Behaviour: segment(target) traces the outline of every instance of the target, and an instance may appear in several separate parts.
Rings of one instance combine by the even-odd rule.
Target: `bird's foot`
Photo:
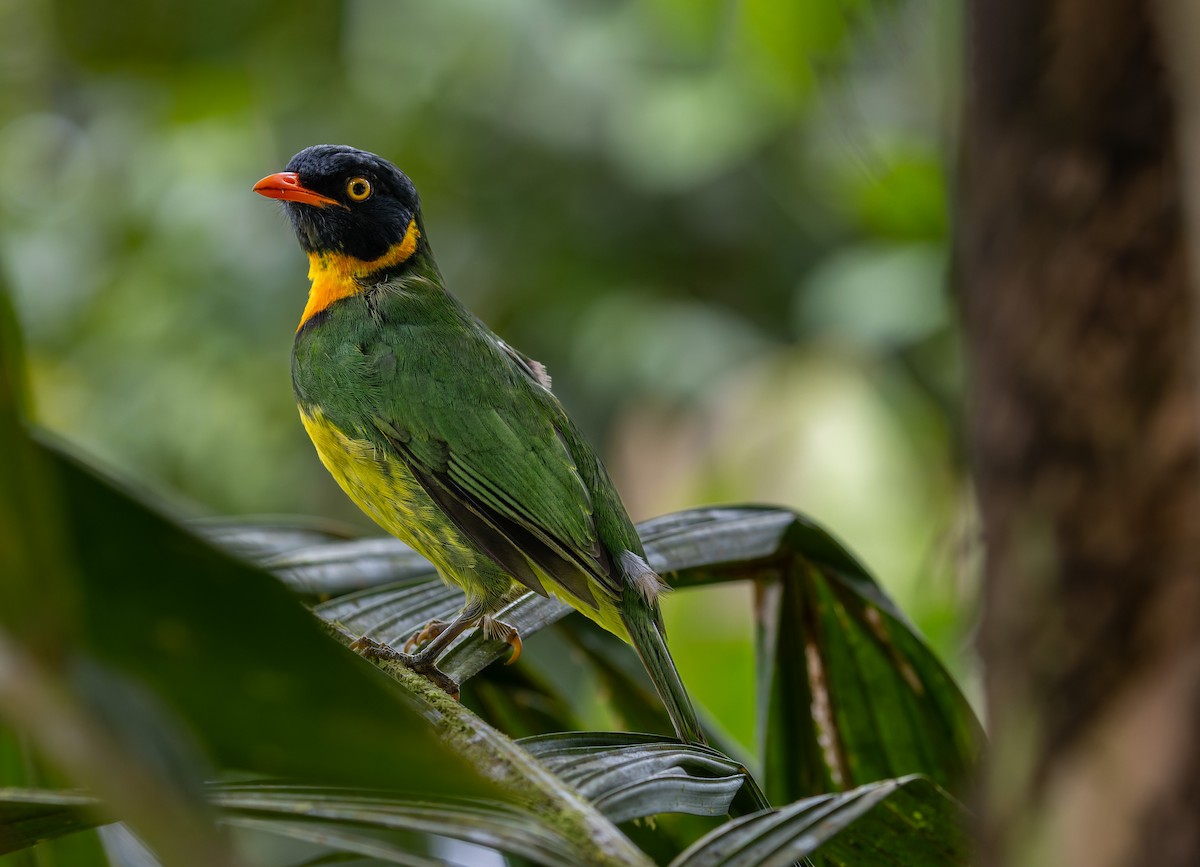
[[[408,639],[404,646],[404,652],[411,654],[419,652],[421,648],[443,633],[450,626],[449,622],[434,618],[429,621],[423,628]]]
[[[505,661],[506,666],[516,662],[521,654],[523,646],[519,631],[511,625],[489,617],[484,617],[479,625],[485,636],[490,639],[503,641],[511,646],[512,652],[509,658]]]
[[[383,660],[396,662],[421,675],[456,700],[459,700],[459,684],[438,668],[433,660],[425,658],[421,655],[413,655],[395,650],[388,645],[374,640],[365,635],[351,643],[350,648],[365,658],[373,660]]]

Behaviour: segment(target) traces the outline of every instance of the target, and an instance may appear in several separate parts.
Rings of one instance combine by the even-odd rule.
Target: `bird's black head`
[[[254,192],[283,201],[302,248],[310,254],[345,254],[365,263],[399,252],[399,244],[408,247],[406,258],[412,255],[421,239],[417,221],[420,213],[418,194],[410,179],[388,161],[376,155],[344,145],[316,145],[299,152],[288,163],[285,171],[265,177],[255,185]]]

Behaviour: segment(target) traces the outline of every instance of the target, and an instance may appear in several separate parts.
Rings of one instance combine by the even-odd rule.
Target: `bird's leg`
[[[464,631],[478,622],[482,616],[481,606],[468,604],[450,624],[441,623],[435,628],[433,638],[412,658],[415,663],[432,666],[441,653]]]
[[[366,636],[362,636],[351,643],[350,648],[367,659],[393,661],[401,664],[421,675],[456,700],[459,698],[459,684],[452,678],[440,670],[430,661],[421,661],[419,657],[398,651],[386,644],[374,640]]]
[[[432,627],[435,635],[424,648],[414,655],[397,651],[387,645],[364,636],[352,643],[351,648],[367,658],[391,660],[402,664],[425,677],[455,699],[459,698],[459,684],[437,667],[436,660],[451,642],[466,629],[478,622],[482,616],[482,605],[469,603],[449,625],[441,621],[432,621],[421,634]]]
[[[432,683],[457,700],[459,696],[459,684],[431,663],[418,664],[417,657],[396,650],[388,645],[363,635],[350,644],[350,649],[367,659],[395,661],[422,675]]]
[[[437,659],[462,632],[479,623],[487,638],[505,641],[514,649],[506,665],[515,662],[521,653],[522,643],[518,630],[514,627],[483,614],[483,602],[469,602],[456,618],[448,623],[436,619],[432,620],[416,635],[409,639],[405,646],[406,651],[427,641],[416,654],[403,653],[365,636],[352,643],[350,648],[368,658],[396,661],[422,675],[456,699],[459,694],[459,685],[436,666]]]
[[[420,650],[423,645],[440,635],[450,625],[445,621],[435,618],[427,622],[423,628],[408,639],[404,646],[405,652],[411,654]]]
[[[514,626],[495,619],[489,616],[484,616],[480,622],[481,630],[488,639],[503,641],[511,646],[512,652],[505,664],[510,665],[516,662],[521,654],[523,645],[519,632]]]

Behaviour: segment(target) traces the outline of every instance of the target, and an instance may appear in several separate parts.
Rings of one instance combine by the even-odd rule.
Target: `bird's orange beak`
[[[311,190],[300,184],[298,176],[295,172],[279,172],[265,177],[254,185],[253,191],[270,198],[302,203],[320,207],[334,206],[345,207],[342,203]]]

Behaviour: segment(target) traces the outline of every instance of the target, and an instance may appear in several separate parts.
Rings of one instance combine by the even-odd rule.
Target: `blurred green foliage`
[[[366,525],[320,467],[294,415],[287,354],[306,290],[305,263],[277,209],[250,194],[249,187],[309,143],[344,142],[385,154],[410,174],[422,193],[427,225],[449,285],[505,338],[548,365],[562,400],[600,446],[635,518],[715,501],[774,501],[815,515],[859,551],[958,674],[970,668],[962,649],[972,598],[968,496],[959,452],[959,356],[946,297],[946,157],[958,74],[957,10],[925,0],[901,3],[678,0],[505,0],[242,2],[28,0],[0,5],[0,255],[25,332],[39,420],[108,462],[206,513],[311,512]],[[684,679],[746,745],[754,741],[750,642],[747,600],[734,591],[674,594],[666,610]]]

